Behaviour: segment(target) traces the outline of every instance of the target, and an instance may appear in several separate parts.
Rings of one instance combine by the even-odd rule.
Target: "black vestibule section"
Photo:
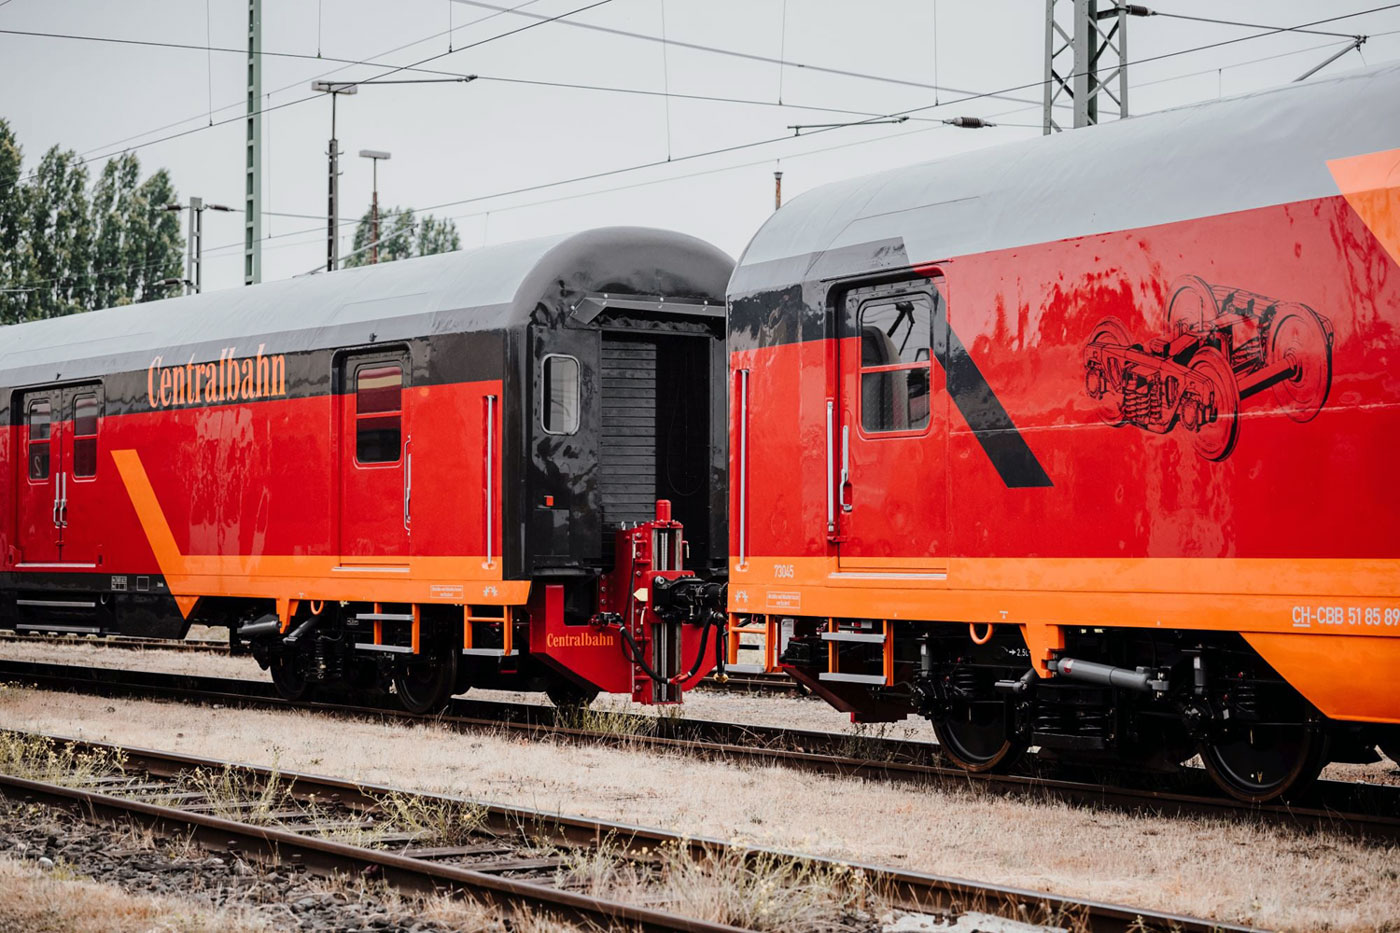
[[[707,337],[656,333],[624,334],[604,332],[600,357],[601,425],[599,452],[599,480],[603,517],[601,549],[604,565],[611,565],[613,542],[617,528],[653,519],[657,499],[671,500],[675,519],[682,522],[693,553],[708,554],[711,434],[710,429],[710,341]]]

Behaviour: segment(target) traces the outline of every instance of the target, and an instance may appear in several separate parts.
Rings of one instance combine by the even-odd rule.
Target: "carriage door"
[[[405,404],[410,375],[407,354],[402,351],[346,356],[340,374],[345,391],[339,397],[339,456],[340,468],[339,537],[342,563],[407,563],[412,512],[412,447]]]
[[[941,358],[946,320],[941,293],[929,280],[859,289],[846,295],[839,352],[840,378],[839,426],[833,445],[840,569],[844,572],[870,571],[941,575],[945,570],[947,501],[945,376],[935,357]]]
[[[61,417],[54,425],[53,471],[59,488],[60,559],[64,564],[79,568],[95,568],[98,563],[102,513],[98,491],[99,469],[98,442],[103,399],[102,386],[89,385],[65,389],[62,394]]]
[[[25,466],[16,473],[17,541],[20,552],[20,565],[52,565],[60,562],[59,469],[61,454],[56,430],[62,403],[62,390],[54,389],[27,393],[22,396],[19,411],[18,453]]]

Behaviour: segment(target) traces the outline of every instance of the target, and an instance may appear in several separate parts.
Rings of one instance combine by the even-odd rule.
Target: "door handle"
[[[67,495],[68,475],[66,472],[61,472],[59,476],[61,492],[61,498],[59,508],[59,528],[67,528],[67,517],[68,499]]]
[[[409,449],[411,438],[405,441],[403,448],[405,467],[403,522],[405,529],[409,529],[411,522],[412,463],[412,455]]]
[[[61,527],[59,515],[60,507],[60,495],[62,474],[61,472],[53,477],[54,494],[52,510],[52,522],[55,528]]]
[[[839,490],[839,502],[843,512],[850,512],[853,508],[852,503],[847,500],[847,491],[850,485],[849,442],[849,425],[842,425],[842,461]]]

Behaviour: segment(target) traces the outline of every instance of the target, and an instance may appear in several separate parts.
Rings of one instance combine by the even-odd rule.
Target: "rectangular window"
[[[51,406],[49,400],[36,400],[29,403],[27,414],[28,440],[27,458],[28,462],[28,475],[31,480],[47,480],[50,474]]]
[[[97,444],[99,404],[95,394],[75,397],[73,411],[73,476],[82,478],[96,477],[98,455]]]
[[[543,429],[548,433],[566,435],[575,433],[579,427],[580,407],[579,361],[571,356],[550,354],[542,359],[542,400],[541,413]]]
[[[356,461],[362,464],[397,463],[401,456],[403,368],[396,364],[366,366],[356,372]]]
[[[861,427],[867,433],[902,432],[920,432],[928,428],[930,412],[930,350],[933,309],[927,294],[870,301],[860,308],[859,329],[861,340]]]

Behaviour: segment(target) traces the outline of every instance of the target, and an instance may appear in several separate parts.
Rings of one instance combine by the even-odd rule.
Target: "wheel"
[[[301,654],[291,651],[274,651],[269,660],[269,667],[274,686],[280,696],[288,701],[298,701],[306,698],[310,691],[310,682],[303,671]]]
[[[1326,761],[1326,736],[1320,725],[1314,722],[1264,723],[1234,727],[1216,736],[1209,736],[1200,743],[1199,751],[1208,772],[1218,786],[1233,797],[1244,802],[1260,804],[1287,798],[1295,798],[1309,788]]]
[[[1116,360],[1110,360],[1106,365],[1102,377],[1105,381],[1101,397],[1095,400],[1097,413],[1103,422],[1119,428],[1128,422],[1122,415],[1121,376]],[[1107,317],[1094,326],[1086,345],[1086,352],[1093,347],[1126,347],[1131,346],[1126,326],[1115,317]]]
[[[1219,317],[1220,309],[1212,287],[1199,276],[1185,275],[1175,280],[1169,288],[1170,296],[1166,310],[1169,339],[1173,339],[1185,332],[1199,329],[1205,323]]]
[[[400,661],[394,675],[394,689],[400,703],[407,711],[417,714],[437,713],[446,709],[455,689],[457,677],[457,654],[451,650],[438,654],[423,654]]]
[[[600,692],[597,687],[580,685],[574,682],[560,678],[551,678],[546,687],[546,694],[555,707],[564,710],[569,710],[586,708],[592,704]]]
[[[960,768],[973,772],[1004,772],[1013,767],[1026,749],[1026,744],[1009,734],[1005,702],[972,702],[956,710],[943,720],[934,722],[934,730],[943,755]]]
[[[1284,358],[1291,358],[1298,371],[1294,378],[1281,381],[1273,386],[1274,395],[1281,408],[1295,421],[1306,422],[1317,416],[1327,400],[1332,374],[1332,331],[1317,314],[1304,304],[1286,305],[1273,322],[1271,329],[1268,362],[1272,363]]]
[[[1212,347],[1205,347],[1194,353],[1189,367],[1191,371],[1207,379],[1213,385],[1213,394],[1217,415],[1214,422],[1201,425],[1195,433],[1195,447],[1198,454],[1205,459],[1213,461],[1223,460],[1229,456],[1238,440],[1240,395],[1234,373],[1224,353]]]

